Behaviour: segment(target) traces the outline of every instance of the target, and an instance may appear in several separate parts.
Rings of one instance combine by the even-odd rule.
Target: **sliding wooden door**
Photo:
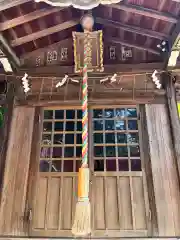
[[[94,174],[93,175],[92,188],[93,222],[93,228],[92,235],[95,236],[119,237],[126,236],[147,236],[147,221],[148,205],[144,171],[140,151],[140,143],[138,127],[138,115],[139,117],[138,109],[134,107],[125,107],[109,108],[104,108],[92,109],[92,161]]]
[[[90,194],[92,209],[92,236],[107,236],[111,237],[116,236],[147,236],[147,218],[148,208],[147,193],[145,190],[145,179],[142,161],[140,154],[140,145],[138,129],[138,111],[136,107],[92,108],[89,109],[89,159],[92,176],[91,175]],[[71,237],[71,229],[73,222],[75,207],[77,199],[77,174],[81,161],[81,143],[82,125],[81,121],[82,115],[80,109],[65,108],[67,109],[45,109],[44,114],[41,135],[41,142],[38,157],[38,172],[35,185],[35,189],[32,204],[32,217],[30,231],[30,235],[37,236],[48,236]]]

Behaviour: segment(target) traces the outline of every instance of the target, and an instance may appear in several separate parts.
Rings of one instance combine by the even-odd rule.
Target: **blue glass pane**
[[[103,117],[108,118],[113,118],[114,116],[114,109],[106,109],[104,110],[105,112],[104,111],[105,116]]]
[[[129,120],[128,123],[128,129],[131,130],[138,130],[138,127],[137,120]]]
[[[117,121],[119,120],[115,121],[115,124],[116,130],[126,130],[126,126],[125,121],[121,120]]]
[[[135,108],[128,108],[127,111],[127,117],[133,118],[134,116],[136,119],[137,115],[137,109]]]

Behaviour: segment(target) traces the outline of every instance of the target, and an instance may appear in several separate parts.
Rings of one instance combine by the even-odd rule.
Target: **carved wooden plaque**
[[[95,31],[89,34],[89,41],[91,48],[91,59],[88,64],[88,72],[102,72],[104,71],[103,64],[103,46],[102,35],[102,31]],[[73,31],[74,50],[75,71],[77,73],[81,72],[83,70],[84,58],[84,39],[85,35],[84,33],[74,32]]]

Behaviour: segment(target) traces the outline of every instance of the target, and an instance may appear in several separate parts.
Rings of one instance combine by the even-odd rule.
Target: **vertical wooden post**
[[[144,161],[144,167],[147,185],[148,196],[149,202],[149,207],[150,207],[148,227],[149,232],[149,236],[157,236],[158,232],[157,212],[155,199],[155,195],[154,186],[152,169],[151,165],[150,148],[148,133],[147,126],[147,121],[146,116],[145,105],[141,105],[139,106],[140,112],[140,136],[143,142],[142,147],[141,155]]]
[[[172,142],[167,109],[165,104],[147,104],[146,109],[147,125],[149,137],[149,141],[151,160],[152,171],[154,188],[156,205],[157,213],[158,226],[159,236],[178,236],[180,233],[179,223],[180,221],[180,190],[177,170],[176,163],[173,146]]]
[[[11,126],[6,157],[5,165],[5,169],[3,182],[2,195],[0,205],[0,235],[25,235],[24,228],[24,215],[26,200],[27,187],[29,168],[33,128],[35,109],[34,107],[15,107],[13,110]]]
[[[171,73],[163,73],[162,76],[162,80],[164,87],[166,91],[166,98],[167,108],[169,113],[170,123],[171,133],[173,144],[174,149],[178,168],[179,175],[180,177],[180,123],[177,106],[176,95],[174,83],[171,75],[169,74]]]
[[[6,98],[3,102],[2,105],[7,109],[4,118],[4,123],[2,127],[1,129],[0,127],[0,190],[2,187],[2,182],[4,173],[5,161],[7,149],[9,136],[11,122],[12,116],[13,107],[14,103],[14,94],[15,94],[14,90],[14,86],[13,81],[8,81],[7,84],[7,89]],[[1,198],[1,194],[0,196]]]

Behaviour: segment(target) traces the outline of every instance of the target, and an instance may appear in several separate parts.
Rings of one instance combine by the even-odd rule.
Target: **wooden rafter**
[[[0,31],[4,31],[11,28],[27,23],[36,19],[38,19],[51,14],[54,13],[58,12],[64,9],[65,8],[56,8],[54,7],[50,9],[45,9],[37,10],[28,14],[27,14],[23,16],[18,17],[11,20],[10,20],[0,23]]]
[[[0,32],[0,46],[3,51],[6,55],[9,61],[11,61],[16,68],[20,67],[20,61],[19,59],[9,45]]]
[[[180,51],[180,20],[179,20],[174,29],[171,35],[171,37],[168,42],[169,46],[169,53],[168,51],[165,59],[165,66],[172,67],[173,67],[175,63],[176,66],[177,59],[179,55]]]
[[[25,43],[30,42],[37,39],[50,35],[54,33],[59,32],[66,29],[70,28],[78,24],[78,21],[76,20],[72,20],[61,23],[52,27],[39,31],[26,36],[21,37],[16,39],[11,42],[11,46],[14,47],[21,45]]]
[[[108,42],[115,43],[130,47],[136,48],[140,50],[144,50],[157,55],[160,55],[160,52],[156,50],[143,46],[137,45],[138,44],[129,43],[125,41],[118,39],[120,38],[108,37],[109,36],[105,37],[105,40]]]
[[[168,38],[168,35],[163,33],[150,30],[138,27],[125,24],[115,21],[114,21],[107,19],[97,17],[96,20],[96,22],[106,26],[109,27],[115,28],[122,29],[126,31],[138,34],[149,37],[163,40]]]
[[[18,5],[31,1],[32,0],[0,0],[0,11],[2,11]]]
[[[73,41],[72,39],[72,35],[71,37],[67,38],[64,39],[55,43],[49,45],[45,47],[37,49],[33,51],[26,53],[22,54],[20,58],[23,62],[24,60],[25,59],[29,58],[35,55],[40,55],[40,53],[47,51],[47,48],[52,48],[62,44],[64,41]]]
[[[119,4],[112,4],[110,7],[128,12],[129,12],[146,16],[147,17],[155,18],[161,20],[173,23],[177,23],[178,22],[178,18],[170,14],[160,12],[160,11],[155,10],[147,8],[137,5],[121,3]]]

